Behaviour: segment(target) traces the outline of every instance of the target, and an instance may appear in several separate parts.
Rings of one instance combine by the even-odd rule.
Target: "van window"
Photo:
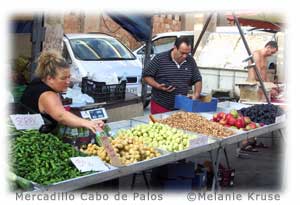
[[[172,47],[173,49],[174,44],[176,40],[176,36],[172,36],[174,37],[166,37],[157,39],[154,41],[153,42],[153,46],[154,52],[155,54],[170,50]]]
[[[151,54],[157,54],[166,51],[171,50],[169,49],[173,48],[176,38],[176,36],[171,36],[173,37],[164,37],[153,40],[152,43]],[[145,46],[144,46],[136,53],[139,54],[144,54],[145,50]]]
[[[70,44],[74,53],[75,57],[80,60],[128,60],[135,59],[135,57],[126,47],[116,40],[115,39],[105,38],[81,38],[77,39],[72,39],[70,40]]]

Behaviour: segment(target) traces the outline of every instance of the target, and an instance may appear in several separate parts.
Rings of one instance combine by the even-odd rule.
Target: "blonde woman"
[[[60,98],[59,93],[66,91],[70,83],[70,69],[69,65],[66,61],[58,52],[54,51],[44,51],[40,55],[35,73],[37,78],[33,80],[25,90],[21,99],[21,103],[30,108],[37,113],[41,113],[43,117],[49,120],[55,126],[59,123],[71,127],[79,127],[86,128],[90,130],[95,133],[97,129],[101,128],[104,124],[102,120],[96,121],[90,121],[79,117],[64,109],[63,105]]]

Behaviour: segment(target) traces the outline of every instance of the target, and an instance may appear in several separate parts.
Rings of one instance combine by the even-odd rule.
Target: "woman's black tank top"
[[[36,113],[40,113],[42,115],[42,117],[46,119],[51,122],[52,125],[50,126],[56,127],[57,123],[57,121],[53,119],[50,115],[42,113],[39,112],[38,104],[39,98],[44,92],[51,91],[55,92],[53,89],[39,79],[35,79],[31,81],[31,82],[26,89],[25,89],[20,101],[21,103],[30,109],[32,109],[29,111],[32,111]],[[44,123],[48,124],[47,122]]]

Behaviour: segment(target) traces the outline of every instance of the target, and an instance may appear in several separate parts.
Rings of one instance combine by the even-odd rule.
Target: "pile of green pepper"
[[[43,134],[36,131],[23,131],[25,132],[20,132],[18,136],[11,140],[10,151],[10,161],[13,172],[17,175],[26,179],[43,185],[47,185],[62,181],[84,175],[73,165],[70,159],[72,157],[82,156],[82,153],[75,149],[69,144],[64,143],[57,137],[51,134]]]

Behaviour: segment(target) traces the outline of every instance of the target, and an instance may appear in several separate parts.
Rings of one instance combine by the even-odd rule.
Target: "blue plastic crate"
[[[192,179],[183,179],[177,178],[179,179],[173,179],[163,180],[162,182],[164,190],[172,191],[173,190],[182,190],[191,191],[192,189]]]
[[[194,166],[195,166],[193,162],[184,162],[186,163],[180,162],[176,162],[178,163],[172,163],[159,167],[159,169],[155,169],[153,170],[153,174],[157,176],[158,178],[167,179],[175,179],[179,177],[186,178],[191,178],[191,179],[195,177]]]
[[[211,102],[202,102],[198,100],[193,100],[183,95],[176,95],[175,98],[175,108],[189,112],[213,112],[217,110],[218,99],[216,98],[212,98]]]
[[[192,180],[192,184],[194,189],[200,189],[204,187],[206,187],[207,179],[207,174],[205,170],[202,171],[202,172],[195,174],[195,176]]]

